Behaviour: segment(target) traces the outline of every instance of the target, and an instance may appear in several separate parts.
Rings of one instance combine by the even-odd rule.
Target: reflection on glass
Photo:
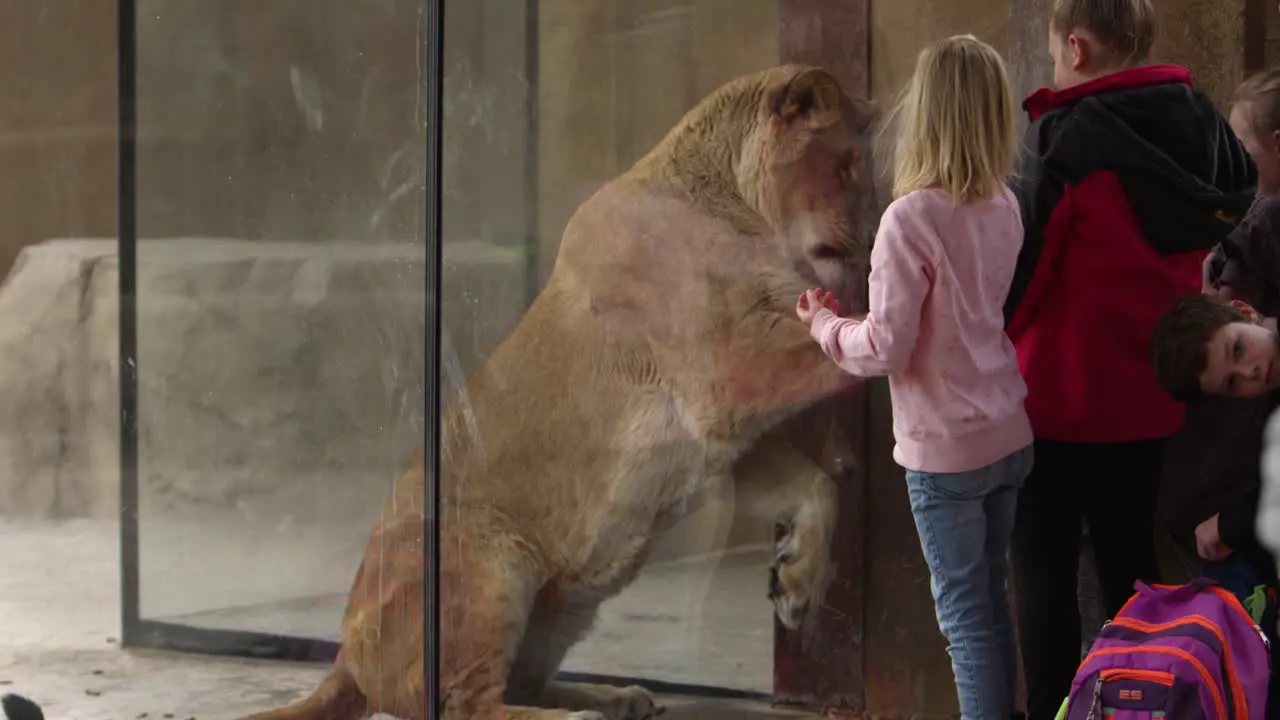
[[[425,257],[421,232],[423,140],[420,124],[420,2],[158,2],[140,2],[138,33],[138,331],[140,615],[143,619],[203,630],[234,630],[337,641],[349,586],[370,530],[393,480],[421,442]],[[69,248],[89,261],[113,248],[103,241]],[[196,645],[222,643],[218,634],[205,634]]]
[[[556,671],[763,693],[773,689],[774,614],[794,629],[820,601],[835,510],[835,484],[780,434],[767,434],[751,455],[752,443],[793,412],[850,384],[790,317],[794,298],[809,283],[856,291],[866,248],[858,243],[852,179],[862,118],[828,73],[779,68],[777,2],[586,3],[548,0],[534,4],[474,0],[446,6],[443,325],[468,384],[452,393],[444,420],[442,610],[444,691],[467,696],[482,689],[462,670],[499,645],[511,661],[505,695],[509,705],[587,709],[612,701],[645,704],[634,692],[544,684]],[[459,615],[458,636],[503,622],[485,637],[447,637]],[[688,125],[673,131],[688,111],[716,91],[721,99],[694,110]],[[783,558],[771,585],[775,553]],[[785,536],[775,544],[775,521]]]

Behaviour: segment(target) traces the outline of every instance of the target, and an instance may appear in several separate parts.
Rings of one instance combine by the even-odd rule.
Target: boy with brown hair
[[[1006,306],[1007,331],[1018,352],[1020,368],[1028,386],[1026,406],[1035,434],[1035,468],[1021,492],[1012,548],[1029,719],[1052,719],[1066,694],[1079,661],[1081,628],[1076,592],[1082,520],[1088,521],[1106,613],[1113,616],[1129,596],[1135,579],[1156,580],[1155,513],[1165,442],[1183,423],[1183,407],[1164,393],[1153,375],[1146,342],[1157,319],[1178,297],[1201,289],[1203,259],[1245,213],[1252,199],[1255,171],[1245,151],[1209,98],[1192,87],[1190,73],[1181,66],[1148,64],[1157,31],[1151,0],[1056,0],[1048,27],[1056,88],[1037,91],[1022,104],[1031,119],[1015,189],[1023,213],[1024,243]]]
[[[1274,318],[1263,317],[1248,303],[1197,293],[1183,299],[1158,321],[1151,338],[1151,359],[1158,382],[1173,397],[1198,409],[1208,402],[1219,402],[1222,412],[1190,413],[1177,452],[1170,458],[1185,470],[1163,501],[1163,521],[1176,547],[1196,565],[1191,574],[1213,578],[1239,597],[1271,643],[1272,665],[1266,718],[1280,717],[1280,639],[1276,634],[1277,569],[1272,553],[1262,544],[1256,532],[1261,486],[1262,429],[1280,404],[1280,342]],[[1235,235],[1246,235],[1250,230],[1244,223]]]

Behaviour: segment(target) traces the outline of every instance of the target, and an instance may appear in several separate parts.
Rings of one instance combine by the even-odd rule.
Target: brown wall
[[[1224,108],[1243,77],[1245,36],[1244,28],[1245,0],[1182,0],[1178,2],[1156,2],[1160,25],[1160,33],[1155,52],[1157,59],[1180,63],[1190,68],[1198,86],[1202,88]],[[1276,6],[1271,3],[1267,13],[1273,16],[1277,14]]]
[[[4,219],[0,236],[0,278],[7,274],[20,248],[51,236],[109,235],[115,229],[115,60],[114,3],[95,0],[49,0],[45,2],[10,2],[0,4],[0,102],[0,197],[4,198]]]
[[[418,0],[389,0],[359,4],[289,0],[226,0],[217,3],[138,0],[139,177],[139,233],[146,236],[207,235],[300,240],[415,238],[421,196],[411,192],[402,202],[392,203],[392,189],[422,171],[422,136],[418,126]],[[385,171],[399,150],[407,151],[404,163]]]
[[[1264,51],[1265,64],[1269,67],[1280,65],[1280,11],[1274,11],[1279,8],[1268,7],[1265,14]]]
[[[548,0],[540,3],[538,154],[539,233],[543,250],[541,267],[544,275],[549,270],[564,224],[576,206],[603,183],[625,169],[658,141],[691,106],[713,89],[733,77],[770,66],[778,62],[776,0],[622,0],[604,3],[593,0]]]
[[[369,220],[388,198],[378,176],[397,148],[415,146],[408,172],[421,172],[421,138],[413,126],[417,93],[417,1],[395,0],[360,5],[283,0],[266,3],[238,0],[212,3],[139,0],[139,224],[144,235],[196,234],[308,239],[413,234],[419,204],[416,194],[394,208],[372,233]],[[6,273],[19,247],[55,236],[112,236],[115,231],[115,3],[86,0],[49,0],[38,3],[5,3],[0,9],[5,94],[0,104],[1,192],[7,201],[5,232],[0,238],[0,274]],[[291,68],[305,85],[320,89],[323,127],[309,127],[291,89]]]

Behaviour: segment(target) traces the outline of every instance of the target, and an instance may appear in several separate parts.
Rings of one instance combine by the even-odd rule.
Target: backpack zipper
[[[1215,717],[1221,720],[1228,720],[1224,700],[1218,684],[1214,683],[1211,675],[1205,666],[1197,659],[1189,653],[1180,649],[1166,646],[1135,646],[1106,648],[1090,652],[1081,664],[1081,669],[1093,659],[1098,657],[1129,653],[1157,653],[1169,655],[1185,661],[1195,670],[1209,690],[1214,703]]]

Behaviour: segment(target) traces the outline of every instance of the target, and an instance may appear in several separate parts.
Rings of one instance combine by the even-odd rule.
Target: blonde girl
[[[1026,393],[1013,346],[1004,333],[1003,307],[1024,235],[1017,202],[1006,186],[1015,157],[1014,107],[1003,61],[994,49],[970,35],[951,37],[923,51],[895,115],[900,120],[895,155],[894,200],[882,217],[871,258],[868,314],[861,318],[839,318],[829,294],[819,288],[807,290],[797,301],[797,314],[826,353],[848,373],[863,376],[888,375],[892,398],[896,461],[905,468],[911,508],[930,573],[938,621],[948,643],[963,720],[1007,720],[1013,713],[1016,671],[1012,622],[1006,595],[1007,553],[1018,492],[1033,465],[1032,430],[1022,402]]]

